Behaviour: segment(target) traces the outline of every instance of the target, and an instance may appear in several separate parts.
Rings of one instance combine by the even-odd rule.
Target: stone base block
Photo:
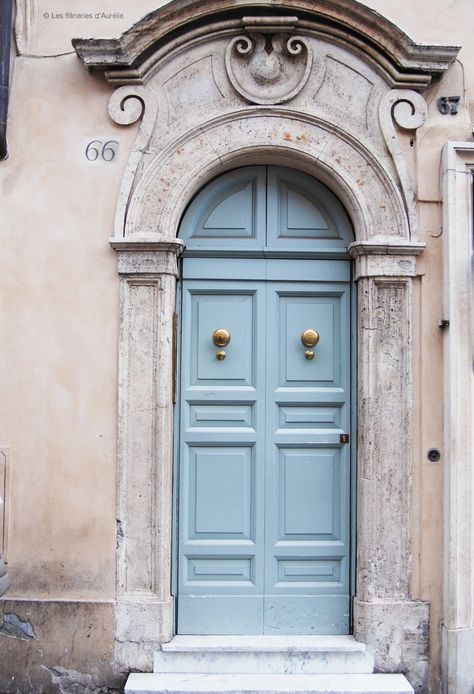
[[[173,620],[173,605],[172,601],[163,602],[152,599],[121,598],[116,603],[116,628],[115,663],[118,670],[123,671],[136,670],[146,672],[152,671],[154,652],[163,643],[168,641],[172,638]]]
[[[449,629],[444,626],[442,628],[443,652],[443,691],[447,694],[471,694],[474,690],[474,627],[461,629]]]
[[[429,604],[421,601],[388,601],[364,602],[354,598],[354,635],[358,640],[366,643],[368,648],[373,651],[375,659],[375,670],[379,672],[401,672],[405,674],[417,693],[428,691],[429,656]]]

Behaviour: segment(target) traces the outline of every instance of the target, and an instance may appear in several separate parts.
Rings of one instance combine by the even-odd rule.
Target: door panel
[[[187,505],[189,509],[189,521],[188,536],[190,540],[229,539],[242,539],[254,541],[255,477],[253,454],[252,447],[190,447],[189,454],[189,501]]]
[[[193,331],[191,335],[192,373],[192,385],[197,386],[219,382],[220,386],[242,385],[253,386],[254,370],[252,324],[255,319],[254,296],[248,293],[224,294],[223,295],[209,294],[195,294],[192,298],[192,319]],[[224,348],[228,356],[222,362],[216,359],[217,348],[211,339],[214,331],[223,325],[229,330],[231,337],[230,344]]]
[[[286,335],[286,341],[280,352],[280,383],[281,387],[294,385],[321,382],[334,382],[339,379],[339,363],[340,359],[339,340],[338,302],[327,297],[303,296],[280,296],[279,336]],[[305,358],[306,347],[301,343],[301,336],[304,330],[316,326],[321,339],[314,349],[317,358],[310,361]]]
[[[349,447],[340,444],[340,434],[350,430],[349,388],[350,384],[349,344],[350,332],[350,283],[300,282],[287,283],[269,282],[267,286],[267,346],[274,345],[275,358],[267,360],[267,451],[273,450],[272,463],[266,466],[265,590],[264,633],[347,633],[349,625],[349,511],[350,465]],[[319,341],[312,349],[314,357],[307,360],[301,336],[306,328],[318,331]],[[307,616],[306,627],[302,626],[301,611]]]
[[[340,484],[340,465],[336,458],[338,452],[317,451],[306,448],[279,448],[279,479],[278,512],[279,525],[278,542],[284,541],[289,542],[296,540],[336,539],[335,534],[339,535],[334,521],[338,520],[334,513],[334,497],[337,497]]]
[[[257,320],[264,313],[265,287],[264,282],[244,283],[191,280],[183,282],[183,317],[182,332],[183,352],[189,356],[182,361],[179,527],[179,605],[178,628],[181,633],[260,633],[263,620],[263,566],[264,524],[263,520],[264,470],[257,463],[264,455],[264,354],[254,348],[264,341],[265,325]],[[212,337],[217,328],[226,328],[231,336],[229,344],[220,348],[214,344]],[[216,358],[219,348],[227,352],[224,361]]]

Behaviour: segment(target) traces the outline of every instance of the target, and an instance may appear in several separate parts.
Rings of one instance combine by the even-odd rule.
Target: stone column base
[[[126,598],[118,600],[116,604],[116,631],[117,635],[115,643],[115,666],[118,672],[125,672],[132,669],[147,672],[152,672],[154,652],[161,644],[170,640],[173,634],[173,601],[164,601]]]
[[[447,694],[471,694],[474,690],[474,627],[457,629],[449,629],[443,625],[442,630],[443,656],[443,691]]]
[[[418,601],[390,601],[364,602],[354,598],[354,632],[357,639],[364,642],[374,654],[376,672],[397,672],[405,674],[416,691],[421,692],[428,691],[429,655],[429,603]]]

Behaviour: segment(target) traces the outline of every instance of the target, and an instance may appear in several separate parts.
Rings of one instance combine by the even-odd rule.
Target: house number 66
[[[118,147],[118,141],[114,140],[109,140],[104,142],[100,140],[93,140],[87,144],[85,151],[85,155],[88,161],[94,162],[100,160],[107,162],[113,161],[117,153]]]

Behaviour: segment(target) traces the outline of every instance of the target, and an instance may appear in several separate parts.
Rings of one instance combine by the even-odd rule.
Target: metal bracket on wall
[[[12,14],[13,0],[3,0],[0,4],[0,160],[4,159],[8,156],[7,140],[6,136],[9,93],[10,69],[11,38],[12,28]]]
[[[0,557],[3,553],[3,558],[6,559],[7,541],[7,487],[8,489],[7,481],[9,472],[8,468],[9,458],[9,449],[6,447],[0,447]]]

